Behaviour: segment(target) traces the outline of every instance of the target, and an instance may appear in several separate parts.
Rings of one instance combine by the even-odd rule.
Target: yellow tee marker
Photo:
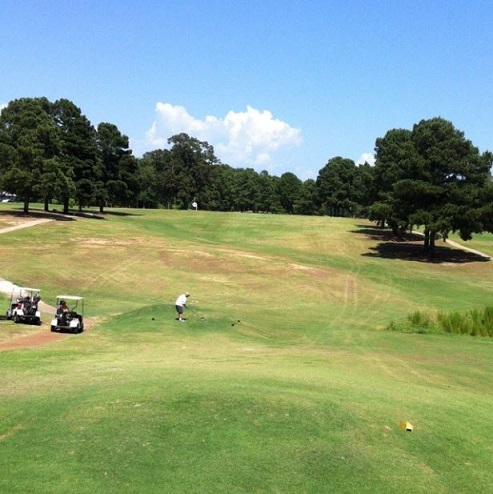
[[[401,421],[400,424],[400,428],[407,431],[413,431],[414,427],[410,422],[405,421]]]

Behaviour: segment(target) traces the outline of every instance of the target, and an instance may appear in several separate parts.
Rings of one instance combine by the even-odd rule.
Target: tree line
[[[422,120],[410,129],[391,129],[384,137],[375,139],[375,166],[357,164],[352,160],[338,156],[330,159],[319,171],[316,179],[301,180],[290,171],[278,177],[249,168],[235,168],[223,163],[216,157],[212,146],[184,133],[168,138],[169,148],[151,151],[136,159],[129,147],[129,139],[112,123],[101,123],[95,128],[72,101],[62,99],[52,102],[44,98],[23,98],[11,101],[0,113],[0,189],[15,193],[23,203],[26,214],[32,201],[42,201],[47,211],[52,203],[62,204],[65,214],[73,207],[98,206],[102,213],[105,207],[179,208],[188,210],[195,201],[201,209],[215,211],[247,211],[273,213],[365,217],[392,228],[397,236],[414,227],[424,227],[426,250],[432,250],[438,234],[445,237],[451,232],[458,232],[465,241],[475,233],[493,230],[493,198],[491,172],[493,157],[489,151],[482,153],[450,122],[441,118]]]

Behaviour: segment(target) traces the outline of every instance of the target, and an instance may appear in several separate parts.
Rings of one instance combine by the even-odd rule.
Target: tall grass
[[[408,315],[405,321],[401,322],[392,321],[386,328],[390,330],[411,333],[446,333],[464,335],[493,337],[493,306],[488,306],[481,310],[477,309],[472,309],[465,312],[454,312],[446,313],[442,311],[422,311],[418,310]]]

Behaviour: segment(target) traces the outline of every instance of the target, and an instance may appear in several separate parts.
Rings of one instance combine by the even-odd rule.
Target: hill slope
[[[100,318],[101,323],[85,333],[38,348],[3,352],[0,367],[2,374],[0,424],[0,489],[4,492],[332,492],[486,492],[493,482],[489,465],[492,397],[491,340],[467,337],[393,334],[382,330],[390,320],[403,317],[416,308],[465,309],[487,305],[493,292],[491,263],[449,247],[440,247],[438,262],[424,263],[418,248],[392,241],[370,224],[343,219],[195,212],[125,210],[94,218],[52,222],[2,236],[1,276],[17,284],[41,286],[45,302],[62,292],[86,296],[88,316]],[[187,323],[177,324],[173,306],[176,296],[185,289],[192,293]],[[0,322],[0,337],[6,342],[12,323]],[[401,420],[411,421],[415,431],[407,433],[398,426]]]

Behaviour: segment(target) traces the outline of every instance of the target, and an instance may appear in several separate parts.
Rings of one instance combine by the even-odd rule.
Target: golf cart
[[[81,333],[84,329],[83,317],[84,307],[84,301],[83,297],[66,295],[58,295],[56,298],[56,313],[51,322],[51,331],[54,332],[65,332],[64,331],[76,334]]]
[[[6,313],[6,318],[12,320],[16,323],[23,323],[41,325],[41,314],[38,305],[41,298],[39,289],[26,287],[17,287],[12,291],[8,310]]]

